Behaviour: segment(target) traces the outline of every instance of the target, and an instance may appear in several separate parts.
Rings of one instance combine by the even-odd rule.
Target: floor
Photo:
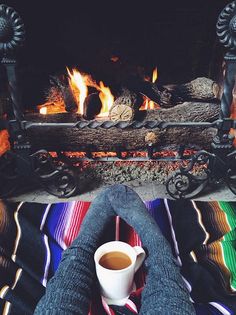
[[[96,196],[104,187],[100,188],[96,188],[89,192],[85,192],[69,198],[65,199],[56,197],[46,192],[41,189],[36,189],[16,195],[8,199],[11,201],[17,202],[20,201],[34,202],[45,203],[54,203],[58,202],[79,200],[84,201],[92,201]],[[166,190],[165,185],[152,183],[147,184],[141,183],[137,181],[126,183],[126,185],[134,189],[140,196],[144,200],[152,200],[156,198],[167,198],[171,199]],[[221,185],[214,187],[208,187],[208,191],[202,193],[197,197],[192,199],[196,200],[209,201],[215,200],[230,201],[236,201],[236,196],[226,186],[221,184]]]

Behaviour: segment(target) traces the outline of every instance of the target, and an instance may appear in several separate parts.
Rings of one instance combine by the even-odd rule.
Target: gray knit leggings
[[[37,306],[34,314],[47,315],[65,315],[76,314],[87,315],[91,298],[93,288],[96,277],[93,256],[96,249],[100,243],[101,236],[104,232],[114,216],[118,215],[134,228],[139,235],[147,253],[147,257],[145,263],[147,273],[146,284],[142,292],[141,309],[139,314],[148,315],[188,315],[196,314],[180,273],[180,269],[172,253],[168,243],[160,231],[156,223],[147,211],[143,202],[133,190],[123,185],[114,185],[106,189],[98,195],[91,205],[82,224],[78,237],[74,240],[72,244],[64,253],[58,269],[55,274],[48,283],[45,294],[39,302]]]

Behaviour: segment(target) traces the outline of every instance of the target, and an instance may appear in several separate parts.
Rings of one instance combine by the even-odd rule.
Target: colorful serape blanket
[[[222,314],[229,315],[236,314],[236,202],[210,202],[176,201],[157,199],[146,203],[147,210],[154,217],[162,232],[170,243],[174,254],[182,266],[181,270],[183,278],[190,292],[192,301],[198,315]],[[0,314],[21,315],[33,314],[35,306],[44,293],[47,282],[55,272],[60,261],[63,250],[67,248],[78,234],[81,223],[89,207],[90,202],[70,202],[53,204],[21,203],[16,204],[0,201]],[[140,306],[140,297],[145,281],[144,271],[140,270],[136,275],[136,291],[132,293],[125,307],[110,307],[101,300],[97,286],[95,285],[90,315],[117,314],[137,314]],[[117,239],[125,241],[132,245],[141,245],[140,239],[133,229],[116,216],[107,231],[106,241]]]

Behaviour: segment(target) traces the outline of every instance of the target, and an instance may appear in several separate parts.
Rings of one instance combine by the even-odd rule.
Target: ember
[[[1,156],[7,151],[10,149],[9,136],[8,132],[6,130],[2,130],[2,132],[0,129],[0,156]]]
[[[164,149],[159,152],[154,152],[153,155],[153,159],[164,160],[168,160],[168,158],[178,159],[179,155],[179,152],[175,150],[164,150]],[[144,161],[148,159],[148,153],[144,151],[132,151],[128,152],[121,152],[120,157],[118,158],[126,160],[128,160],[133,158],[135,159],[137,158],[144,159]],[[99,160],[112,160],[112,158],[117,158],[117,153],[115,152],[91,152],[90,157],[90,159]],[[84,152],[73,152],[67,151],[67,152],[60,153],[69,158],[75,161],[78,160],[88,159],[88,155]],[[185,150],[182,152],[182,156],[186,159],[191,158],[192,155],[196,153],[196,151],[194,150]],[[50,152],[50,153],[52,157],[56,157],[58,156],[56,152]]]
[[[39,109],[40,114],[45,115],[47,114],[47,108],[48,107],[44,106],[40,108]]]

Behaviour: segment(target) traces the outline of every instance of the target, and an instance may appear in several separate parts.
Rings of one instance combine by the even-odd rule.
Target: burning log
[[[131,128],[123,130],[114,127],[109,129],[100,128],[96,129],[86,128],[82,129],[72,128],[62,128],[38,127],[34,129],[29,129],[27,133],[34,148],[37,149],[46,149],[50,151],[101,151],[105,152],[119,150],[141,150],[150,144],[148,135],[149,131],[153,132],[153,145],[158,147],[174,145],[189,145],[206,149],[209,149],[211,143],[213,138],[216,134],[217,130],[213,128],[188,128],[178,127],[161,130],[157,128],[150,130],[144,128],[136,130]],[[148,111],[142,111],[142,115],[146,116],[145,120],[157,119],[156,120],[179,122],[177,121],[212,121],[218,118],[220,109],[219,104],[209,103],[186,103],[175,106],[173,109],[164,109]],[[70,122],[74,121],[80,116],[73,116],[65,113],[62,122]],[[35,114],[32,119],[32,116],[26,116],[27,120],[31,120],[43,122],[42,115]],[[52,122],[54,115],[48,115]]]
[[[84,108],[83,115],[86,120],[93,120],[100,112],[102,108],[102,103],[99,96],[99,93],[93,93],[89,95],[88,95],[85,100],[84,103]]]
[[[77,102],[74,95],[71,90],[70,87],[66,87],[62,89],[62,93],[65,105],[65,110],[68,112],[72,113],[77,112],[78,108]]]
[[[114,103],[110,109],[109,115],[112,121],[117,121],[121,120],[126,121],[131,120],[136,117],[135,116],[141,106],[143,102],[143,99],[141,95],[131,91],[127,89],[124,89],[121,95],[116,99]]]
[[[220,95],[220,88],[218,84],[210,79],[209,78],[201,77],[189,82],[184,84],[174,85],[166,85],[162,86],[156,83],[148,81],[139,82],[134,80],[131,86],[136,93],[140,92],[141,93],[159,105],[164,108],[169,108],[186,101],[190,101],[215,102],[219,99]]]
[[[54,90],[57,90],[57,92],[61,97],[63,101],[65,106],[65,110],[70,113],[74,113],[77,112],[78,108],[78,106],[77,101],[69,85],[68,85],[63,82],[62,83],[58,77],[51,77],[50,81],[53,86]]]

